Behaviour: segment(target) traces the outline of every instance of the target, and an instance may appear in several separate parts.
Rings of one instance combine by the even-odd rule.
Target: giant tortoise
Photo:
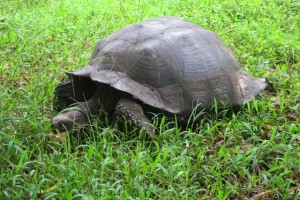
[[[90,60],[87,66],[80,70],[67,73],[68,79],[59,83],[55,90],[55,107],[61,112],[52,119],[52,127],[60,131],[79,129],[89,122],[90,117],[99,114],[101,108],[107,115],[115,117],[125,116],[137,129],[152,133],[148,112],[160,112],[170,116],[177,116],[182,119],[187,119],[197,106],[197,110],[211,108],[214,102],[221,102],[217,105],[232,107],[241,106],[244,102],[249,101],[266,87],[264,79],[257,79],[243,72],[232,52],[219,38],[214,32],[209,31],[189,22],[176,17],[162,17],[127,26],[116,32],[98,41],[94,49]],[[69,108],[61,111],[64,106],[69,106]]]

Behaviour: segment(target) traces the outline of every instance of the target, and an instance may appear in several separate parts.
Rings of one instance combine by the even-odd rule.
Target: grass
[[[234,1],[236,0],[216,1],[168,0],[161,2],[151,0],[127,1],[88,0],[82,1],[69,1],[3,0],[0,4],[0,83],[0,188],[0,199],[176,199],[289,199],[300,199],[300,127],[299,123],[300,97],[300,26],[299,1],[283,0],[262,1],[258,0]],[[99,120],[95,120],[83,137],[67,137],[66,141],[61,143],[47,140],[47,134],[51,131],[50,120],[55,114],[52,108],[53,92],[57,83],[65,77],[64,72],[81,68],[86,65],[94,45],[99,38],[104,37],[126,25],[163,15],[173,15],[178,16],[216,32],[233,51],[247,73],[260,77],[266,77],[270,87],[254,102],[245,104],[238,112],[213,110],[202,114],[196,122],[198,129],[180,130],[174,122],[157,122],[158,139],[152,144],[103,125]]]

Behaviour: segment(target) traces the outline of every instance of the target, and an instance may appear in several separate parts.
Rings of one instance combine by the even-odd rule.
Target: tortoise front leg
[[[88,124],[92,116],[99,115],[101,110],[102,105],[102,110],[106,113],[111,114],[115,108],[116,104],[119,99],[119,95],[113,90],[109,86],[101,84],[96,85],[96,90],[94,94],[91,98],[84,102],[79,102],[74,106],[66,109],[52,119],[52,127],[57,130],[61,131],[65,131],[67,130],[72,131],[76,131],[82,128],[87,124]]]
[[[72,131],[74,132],[79,130],[89,123],[90,116],[95,115],[99,111],[100,107],[96,99],[92,98],[89,101],[85,102],[81,102],[74,106],[66,109],[61,113],[54,117],[53,116],[52,122],[52,126],[55,130],[62,131]]]
[[[78,102],[75,106],[71,107],[68,108],[64,110],[59,114],[52,119],[52,125],[53,129],[60,131],[71,131],[75,132],[80,130],[82,128],[87,124],[89,123],[89,120],[92,115],[97,115],[99,114],[100,106],[100,100],[99,98],[102,91],[98,90],[97,90],[93,96],[88,100],[84,102]]]
[[[143,112],[143,110],[141,106],[136,102],[135,101],[128,98],[121,98],[118,102],[115,109],[115,117],[118,118],[117,121],[122,123],[123,124],[127,122],[124,122],[124,116],[126,121],[128,120],[131,124],[132,128],[136,128],[140,131],[145,131],[146,135],[151,139],[155,139],[155,137],[153,133],[153,129],[152,129],[150,120],[147,117]]]

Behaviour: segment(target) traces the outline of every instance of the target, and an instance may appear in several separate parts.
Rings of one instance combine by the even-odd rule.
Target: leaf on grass
[[[30,78],[29,74],[24,74],[26,75],[23,75],[24,80],[28,83]]]
[[[247,196],[243,195],[241,196],[240,196],[236,199],[241,200],[250,200]]]
[[[224,146],[225,141],[223,140],[218,141],[216,144],[215,142],[214,148],[218,148],[222,146],[223,144]]]
[[[10,64],[8,63],[5,64],[5,69],[8,69],[6,70],[10,69]]]
[[[268,124],[263,124],[263,129],[267,131],[272,131],[272,126]]]
[[[269,194],[273,191],[268,190],[270,191],[265,191],[258,194],[252,197],[251,200],[266,200],[271,199],[269,196]]]
[[[88,41],[87,40],[86,45],[89,49],[92,45],[92,42]]]
[[[52,132],[48,134],[48,136],[50,139],[50,140],[62,143],[67,141],[67,136],[66,132],[62,132],[58,134]]]
[[[248,150],[252,145],[248,143],[244,140],[243,139],[240,143],[240,146],[243,153],[244,151],[244,153],[248,151]]]
[[[280,103],[279,102],[275,102],[272,104],[275,108],[279,108],[280,107]]]
[[[290,113],[288,113],[287,116],[288,119],[291,120],[296,121],[298,117],[294,114]]]
[[[51,40],[54,41],[56,40],[56,35],[52,33],[50,36]]]
[[[39,196],[42,196],[46,194],[55,190],[56,186],[55,184],[54,186],[52,186],[49,188],[44,190],[40,190],[38,193]]]

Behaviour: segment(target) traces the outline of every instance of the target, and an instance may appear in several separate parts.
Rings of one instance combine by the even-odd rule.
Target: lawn
[[[300,12],[300,2],[296,0],[243,0],[210,1],[194,0],[167,0],[163,1],[145,0],[128,0],[124,1],[110,0],[1,0],[0,5],[0,181],[0,199],[243,199],[300,199]],[[216,32],[232,50],[246,72],[256,77],[265,77],[269,83],[267,89],[252,102],[235,111],[214,109],[200,114],[199,118],[193,122],[197,128],[178,128],[176,121],[154,120],[157,131],[157,139],[152,142],[146,141],[133,134],[119,131],[110,123],[95,119],[81,135],[67,136],[66,141],[49,140],[48,135],[51,131],[50,120],[56,114],[53,108],[54,87],[65,77],[64,72],[79,69],[87,64],[93,48],[98,39],[106,36],[129,24],[153,18],[159,16],[179,16],[200,26]]]

